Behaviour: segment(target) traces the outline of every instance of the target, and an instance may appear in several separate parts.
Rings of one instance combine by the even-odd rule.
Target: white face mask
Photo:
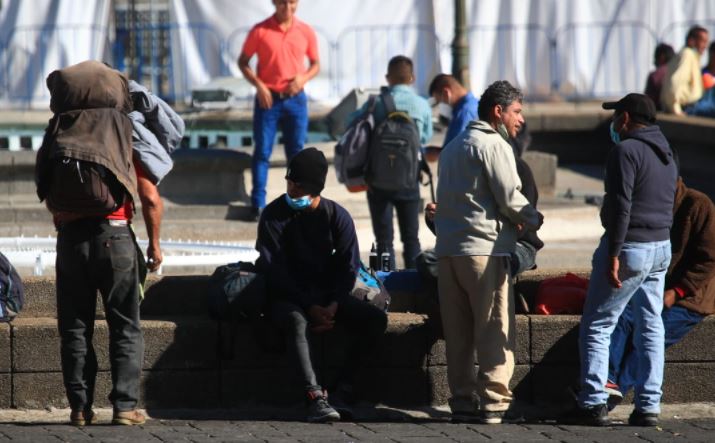
[[[446,103],[440,102],[438,105],[438,111],[439,115],[449,120],[453,119],[452,118],[452,107]]]

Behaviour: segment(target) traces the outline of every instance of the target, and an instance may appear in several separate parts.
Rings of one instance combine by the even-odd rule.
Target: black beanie
[[[289,162],[286,178],[300,185],[302,189],[315,196],[319,194],[324,189],[328,167],[327,161],[323,153],[314,147],[309,147],[298,152]]]

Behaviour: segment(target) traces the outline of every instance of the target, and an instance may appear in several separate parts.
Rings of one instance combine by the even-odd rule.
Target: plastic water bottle
[[[385,272],[387,272],[391,271],[391,256],[389,252],[386,251],[381,254],[381,270]]]
[[[379,268],[378,256],[375,244],[373,241],[369,256],[369,266],[370,270],[374,272],[378,270]]]

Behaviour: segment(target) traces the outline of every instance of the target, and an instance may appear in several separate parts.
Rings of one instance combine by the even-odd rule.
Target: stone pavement
[[[298,421],[288,413],[289,420],[282,421],[260,412],[214,411],[183,412],[177,411],[160,418],[150,419],[144,426],[120,427],[106,425],[111,414],[110,410],[99,410],[100,424],[77,429],[65,423],[69,410],[37,411],[0,411],[0,441],[53,442],[95,441],[110,442],[130,441],[134,443],[145,442],[357,442],[389,441],[394,442],[529,442],[533,441],[548,442],[658,442],[663,441],[712,442],[715,437],[715,418],[712,405],[700,405],[706,414],[691,414],[685,418],[664,412],[661,426],[654,428],[639,428],[626,425],[624,411],[615,414],[616,421],[611,427],[599,428],[559,425],[547,422],[494,425],[470,424],[454,424],[449,422],[444,412],[430,415],[393,410],[393,417],[353,422],[343,422],[331,424],[310,424]],[[690,408],[683,405],[670,410],[680,410],[687,414]]]

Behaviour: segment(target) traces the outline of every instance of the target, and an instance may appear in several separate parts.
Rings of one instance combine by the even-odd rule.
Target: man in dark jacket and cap
[[[635,383],[635,408],[629,418],[629,425],[656,426],[660,409],[664,362],[664,329],[661,316],[665,275],[671,259],[670,230],[673,218],[672,212],[676,186],[677,170],[669,144],[655,122],[655,106],[652,100],[643,94],[630,93],[617,102],[605,102],[602,108],[614,110],[610,128],[611,138],[615,145],[608,154],[606,169],[604,202],[601,211],[601,221],[605,231],[593,256],[591,277],[580,327],[581,386],[577,408],[565,417],[563,421],[600,426],[609,425],[605,386],[607,381],[610,337],[622,312],[629,303],[633,310],[638,370]]]
[[[360,263],[358,242],[352,218],[342,206],[320,195],[324,187],[328,166],[326,159],[322,152],[314,148],[308,148],[299,152],[290,160],[286,177],[288,191],[266,206],[260,217],[256,247],[260,255],[256,263],[259,270],[265,274],[269,299],[268,313],[273,323],[285,334],[288,350],[301,378],[308,404],[307,419],[312,422],[334,421],[350,415],[350,405],[353,399],[353,377],[386,329],[387,317],[384,311],[351,295]],[[343,324],[348,332],[350,343],[346,350],[346,360],[331,391],[331,405],[315,374],[310,351],[308,330],[317,333],[332,330],[336,323]]]
[[[715,313],[715,206],[708,196],[692,188],[688,188],[680,177],[677,183],[673,212],[674,218],[671,230],[672,257],[669,269],[666,275],[662,317],[665,331],[665,348],[678,342],[708,315]],[[638,369],[635,350],[632,345],[634,324],[632,309],[629,305],[620,317],[618,324],[611,337],[609,373],[609,386],[617,391],[615,399],[620,400],[634,385]]]

